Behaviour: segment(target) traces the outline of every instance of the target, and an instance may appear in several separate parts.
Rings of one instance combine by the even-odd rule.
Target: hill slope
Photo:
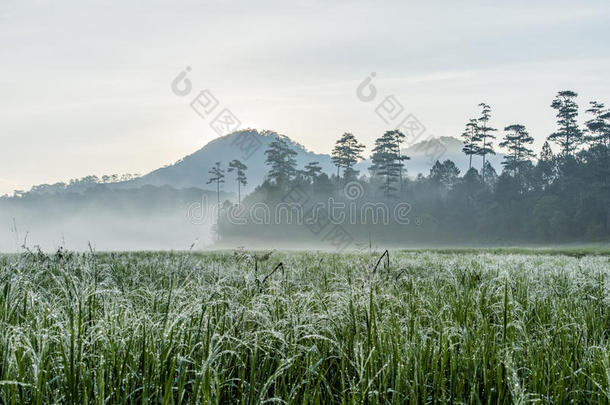
[[[247,174],[248,182],[244,192],[249,192],[264,181],[268,168],[265,162],[265,151],[276,136],[283,136],[298,154],[296,158],[298,167],[301,168],[311,161],[318,161],[325,172],[331,173],[334,169],[329,155],[316,153],[309,151],[303,146],[293,141],[289,138],[272,131],[259,131],[252,129],[246,129],[215,139],[197,151],[173,164],[153,171],[139,178],[121,184],[122,187],[135,187],[143,185],[170,185],[177,188],[195,187],[202,188],[211,188],[206,183],[209,177],[208,171],[216,161],[220,161],[225,169],[231,160],[238,159],[248,166]],[[232,189],[232,173],[228,173],[226,190]]]

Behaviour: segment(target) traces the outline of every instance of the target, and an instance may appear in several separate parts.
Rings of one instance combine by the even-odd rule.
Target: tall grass
[[[379,404],[396,403],[610,403],[610,264],[607,256],[584,257],[480,254],[475,252],[448,254],[428,252],[392,252],[391,266],[372,271],[380,253],[329,254],[315,253],[277,253],[256,265],[247,254],[214,253],[204,254],[166,253],[76,254],[62,253],[50,256],[30,253],[19,256],[0,256],[0,402],[6,404],[88,403],[107,404],[155,403],[172,404],[211,403]],[[284,270],[266,277],[282,261]]]

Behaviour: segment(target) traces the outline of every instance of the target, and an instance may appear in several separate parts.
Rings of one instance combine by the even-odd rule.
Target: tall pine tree
[[[469,171],[472,167],[472,155],[479,155],[479,149],[480,149],[478,145],[480,141],[479,134],[479,130],[478,121],[475,119],[471,119],[466,125],[465,131],[464,131],[461,136],[464,139],[463,143],[464,143],[462,150],[469,158]]]
[[[406,157],[400,155],[399,146],[392,131],[388,131],[375,141],[375,146],[371,157],[372,161],[372,165],[369,169],[375,177],[380,178],[382,182],[381,188],[385,196],[389,197],[396,188],[393,184],[399,180],[400,171],[403,164],[402,162]]]
[[[207,172],[211,175],[208,180],[206,184],[210,184],[215,183],[217,188],[217,199],[218,207],[220,207],[220,184],[224,183],[225,176],[224,171],[221,167],[221,162],[216,162],[214,166]]]
[[[577,93],[567,90],[565,91],[560,91],[550,106],[557,111],[557,123],[559,127],[557,131],[548,136],[548,140],[555,142],[561,147],[563,157],[566,158],[572,156],[576,149],[582,142],[582,132],[579,127],[577,122],[578,112],[578,106],[575,100]]]
[[[318,161],[312,161],[314,162],[309,162],[304,168],[304,174],[308,180],[309,181],[313,183],[318,176],[322,173],[322,169]]]
[[[220,212],[221,208],[220,201],[220,184],[224,183],[225,176],[224,171],[221,167],[221,162],[216,162],[214,166],[207,172],[211,175],[206,184],[216,183],[217,191],[217,227],[216,231],[218,240],[220,240],[220,228],[219,230],[220,222]]]
[[[527,146],[532,144],[534,140],[529,134],[524,126],[520,124],[513,124],[504,128],[505,133],[504,140],[499,145],[508,149],[508,153],[504,158],[503,164],[507,170],[511,170],[516,176],[521,166],[535,156],[533,150],[528,148]]]
[[[406,137],[401,131],[397,130],[393,130],[388,132],[393,136],[396,143],[398,147],[398,151],[399,161],[408,160],[411,158],[407,156],[402,156],[401,151],[401,145],[404,141]],[[403,192],[403,176],[402,169],[404,165],[402,163],[399,168],[399,177],[400,191]]]
[[[584,139],[593,146],[597,145],[602,146],[607,148],[610,147],[610,110],[605,108],[604,104],[594,101],[590,102],[591,107],[585,111],[593,116],[593,117],[585,123],[587,130],[587,134]]]
[[[238,204],[241,204],[241,186],[247,185],[247,178],[245,172],[247,170],[247,166],[238,160],[233,160],[229,163],[228,172],[236,171],[236,177],[238,188]]]
[[[266,164],[272,166],[268,174],[269,178],[275,182],[275,184],[281,187],[286,185],[295,174],[296,172],[296,160],[295,158],[297,154],[290,146],[284,137],[278,136],[269,146],[265,152],[266,156]]]
[[[364,149],[364,145],[359,143],[353,134],[349,133],[344,133],[336,143],[331,156],[333,162],[337,167],[337,177],[340,178],[340,169],[343,168],[343,176],[346,181],[357,177],[358,171],[354,170],[353,167],[359,160],[363,159],[362,152]]]
[[[483,181],[485,181],[486,157],[487,154],[495,154],[492,141],[496,136],[492,134],[497,130],[489,126],[489,123],[491,115],[491,110],[490,106],[484,103],[480,103],[479,105],[482,109],[481,116],[477,119],[478,129],[478,137],[482,143],[480,148],[478,148],[477,154],[482,156],[483,160],[482,169]]]

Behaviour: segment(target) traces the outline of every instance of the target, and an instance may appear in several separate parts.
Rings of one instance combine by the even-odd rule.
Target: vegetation
[[[389,197],[393,193],[398,190],[393,184],[399,181],[400,187],[402,191],[402,169],[404,166],[403,160],[409,159],[405,156],[401,156],[400,149],[400,145],[401,133],[397,131],[386,131],[384,135],[376,139],[371,158],[372,164],[369,169],[374,177],[382,180],[381,187],[385,197]]]
[[[506,126],[499,146],[505,149],[504,169],[499,175],[485,157],[496,152],[492,143],[496,129],[491,126],[491,107],[483,102],[480,118],[469,120],[463,135],[464,145],[463,151],[469,160],[470,169],[463,174],[452,160],[435,161],[428,175],[411,179],[402,177],[408,157],[400,153],[400,145],[406,137],[397,131],[387,131],[375,141],[371,156],[370,175],[351,180],[358,182],[362,191],[355,199],[344,196],[345,177],[320,174],[283,176],[281,185],[275,178],[273,165],[268,180],[243,201],[247,207],[263,202],[273,212],[291,189],[298,188],[309,196],[309,206],[321,206],[329,211],[330,200],[349,208],[355,204],[356,212],[361,212],[364,206],[387,207],[389,221],[364,221],[361,216],[345,215],[346,220],[334,218],[362,246],[373,243],[402,247],[409,243],[424,246],[434,244],[453,245],[457,244],[498,245],[502,244],[599,242],[610,241],[610,111],[600,102],[591,102],[584,130],[577,127],[578,109],[575,91],[560,91],[551,106],[557,110],[558,130],[548,136],[548,141],[557,143],[562,149],[555,155],[546,141],[536,162],[531,147],[533,139],[523,124],[515,123]],[[247,238],[256,235],[256,239],[283,240],[310,240],[319,238],[299,223],[272,220],[273,231],[269,231],[269,222],[257,225],[247,218],[237,226],[228,220],[218,228],[225,242],[247,243]],[[332,152],[338,167],[344,167],[345,174],[359,158],[360,144],[356,152],[345,144],[359,145],[353,134],[343,134]],[[409,218],[399,221],[391,213],[401,203],[410,205]],[[472,166],[472,155],[481,155],[483,161],[480,170]],[[342,155],[351,156],[348,164],[342,163]]]
[[[496,136],[492,134],[497,130],[489,126],[489,124],[491,117],[491,107],[483,102],[478,105],[482,108],[481,115],[478,119],[478,139],[483,144],[477,148],[477,154],[481,155],[483,160],[482,167],[485,168],[486,164],[486,156],[489,154],[495,154],[492,141]],[[485,171],[483,171],[483,181],[485,181]]]
[[[297,153],[291,149],[286,139],[278,136],[270,145],[268,149],[265,152],[266,158],[266,162],[271,168],[268,174],[269,178],[277,184],[282,186],[287,184],[292,177],[296,174],[296,158]]]
[[[247,178],[246,174],[247,166],[239,160],[235,159],[229,163],[228,172],[232,172],[235,171],[238,188],[238,204],[242,203],[241,202],[241,186],[247,185]]]
[[[462,149],[464,153],[469,159],[469,169],[473,168],[472,167],[472,155],[478,155],[479,148],[478,144],[479,140],[479,128],[478,123],[476,119],[472,119],[466,124],[466,128],[461,136],[464,140],[463,141],[464,145]]]
[[[312,154],[302,160],[304,148],[275,133],[250,131],[234,134],[250,138],[257,136],[265,141],[258,157],[265,157],[268,173],[262,181],[261,161],[248,160],[248,182],[263,183],[244,197],[242,185],[247,184],[245,165],[238,170],[235,158],[217,163],[207,176],[208,165],[189,164],[203,184],[208,179],[214,187],[219,210],[217,223],[217,239],[230,246],[259,242],[262,247],[276,242],[317,243],[325,236],[314,234],[303,224],[271,220],[264,223],[254,223],[247,218],[231,222],[237,212],[246,213],[257,204],[272,211],[286,200],[287,193],[296,188],[308,197],[309,209],[320,204],[327,209],[331,200],[350,208],[353,204],[359,213],[363,206],[387,207],[390,214],[400,204],[410,206],[408,217],[398,222],[393,214],[388,222],[363,221],[361,216],[346,216],[346,220],[335,218],[360,246],[379,245],[396,247],[441,245],[499,246],[503,245],[610,242],[610,110],[600,102],[592,101],[581,117],[575,91],[560,91],[550,105],[557,116],[557,129],[549,134],[538,156],[533,156],[532,139],[542,134],[530,134],[523,122],[494,124],[490,106],[481,102],[481,116],[469,120],[463,135],[464,163],[469,162],[470,169],[461,172],[455,158],[431,162],[428,174],[408,177],[409,159],[399,147],[413,140],[396,130],[386,131],[377,138],[369,156],[372,164],[367,171],[358,172],[356,164],[363,156],[361,144],[352,133],[343,134],[333,148],[333,158],[338,168],[338,175],[331,175],[330,157]],[[191,207],[209,204],[207,192],[200,190],[175,190],[168,187],[138,186],[136,180],[123,184],[98,184],[95,177],[87,177],[67,186],[45,186],[13,198],[0,198],[2,220],[6,227],[23,229],[19,238],[10,241],[10,245],[19,246],[28,230],[35,237],[41,234],[38,225],[52,222],[66,213],[86,212],[87,218],[102,217],[102,226],[108,226],[110,214],[120,223],[126,222],[121,205],[136,206],[145,217],[165,218],[170,211],[182,221],[178,226],[180,233],[185,221],[192,221]],[[499,173],[489,162],[488,157],[496,148],[504,154],[503,170]],[[68,221],[54,221],[52,246],[57,246]],[[223,187],[225,173],[221,165],[235,171],[237,187]],[[67,240],[86,239],[90,234],[79,232],[67,232]],[[235,190],[240,211],[236,209],[225,192]],[[180,247],[186,246],[198,235],[194,232],[181,241]],[[356,185],[357,193],[346,196],[345,187]],[[196,223],[206,222],[204,216],[197,214]],[[183,202],[183,195],[193,196],[193,191],[198,195]],[[168,225],[162,222],[162,233],[167,233]],[[120,208],[106,214],[109,206]],[[88,226],[98,230],[99,224]],[[43,215],[51,210],[55,215]],[[65,192],[55,192],[58,187]]]
[[[117,404],[136,403],[280,403],[309,404],[464,403],[608,403],[610,399],[610,303],[609,256],[578,257],[470,252],[391,252],[379,262],[380,252],[338,254],[222,252],[200,254],[174,253],[75,254],[61,250],[52,256],[34,252],[0,258],[0,404],[84,403]]]
[[[560,91],[551,105],[551,107],[557,110],[557,118],[558,130],[550,135],[548,139],[557,143],[561,148],[561,152],[566,158],[571,156],[582,141],[582,132],[579,127],[577,122],[578,112],[578,106],[575,101],[577,93],[570,91]]]
[[[337,167],[337,177],[340,177],[340,169],[343,168],[343,176],[346,181],[348,181],[356,178],[359,172],[352,167],[359,161],[363,159],[362,151],[364,150],[365,146],[357,141],[354,135],[350,133],[344,133],[339,140],[337,140],[336,144],[332,151],[332,161]]]
[[[529,145],[533,143],[534,139],[529,134],[524,126],[520,124],[513,124],[504,128],[506,134],[503,141],[499,145],[506,148],[509,152],[505,157],[505,161],[502,163],[507,170],[513,170],[513,175],[517,175],[521,167],[531,162],[531,159],[535,157],[533,151],[527,147]]]

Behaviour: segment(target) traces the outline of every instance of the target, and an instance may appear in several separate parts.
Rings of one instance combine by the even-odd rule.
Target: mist
[[[53,252],[60,248],[76,251],[123,251],[146,250],[186,250],[210,246],[213,240],[212,234],[213,218],[207,217],[201,206],[206,204],[207,192],[196,189],[178,191],[172,188],[146,187],[140,190],[111,190],[107,188],[86,190],[81,193],[71,193],[55,195],[28,195],[17,198],[0,198],[0,252],[20,252],[26,249]]]

